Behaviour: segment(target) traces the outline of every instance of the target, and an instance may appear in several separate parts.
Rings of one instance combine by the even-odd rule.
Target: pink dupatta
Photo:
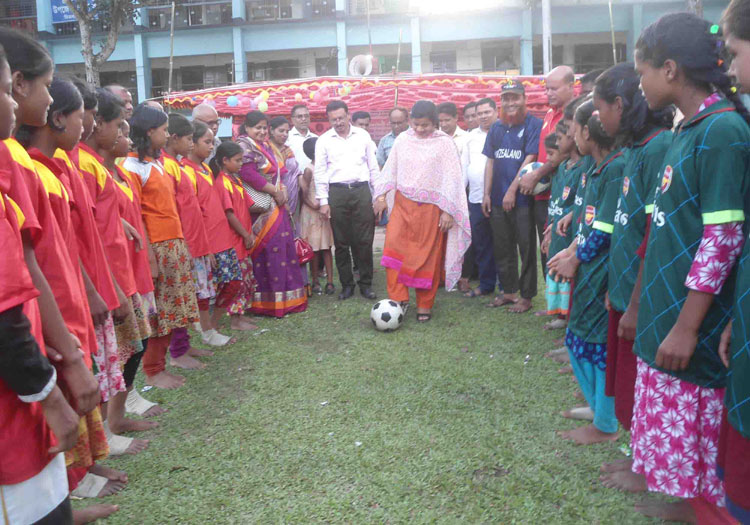
[[[394,203],[395,189],[412,201],[436,205],[454,219],[455,224],[447,233],[445,265],[447,290],[452,290],[460,278],[464,254],[471,244],[471,231],[467,201],[458,151],[453,139],[442,131],[436,131],[428,138],[420,139],[412,128],[398,135],[384,167],[374,186],[373,200],[385,193],[390,213]]]

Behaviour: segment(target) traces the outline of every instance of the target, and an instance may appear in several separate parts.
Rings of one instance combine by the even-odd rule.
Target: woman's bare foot
[[[132,419],[124,417],[119,421],[115,421],[110,418],[109,421],[109,426],[112,433],[117,435],[128,432],[140,432],[150,430],[159,426],[159,423],[155,421],[149,421]]]
[[[665,521],[669,521],[693,524],[697,523],[697,518],[695,512],[690,504],[686,501],[681,501],[672,503],[655,500],[647,500],[635,505],[635,510],[644,516],[657,518]]]
[[[569,364],[558,369],[558,374],[563,375],[572,374],[573,372],[573,368]]]
[[[209,357],[214,355],[214,352],[209,350],[190,347],[187,352],[187,355],[194,357]]]
[[[103,519],[111,515],[119,510],[118,505],[100,504],[93,505],[80,509],[73,509],[73,523],[76,525],[80,525],[94,522],[100,519]]]
[[[254,331],[258,329],[258,326],[249,321],[246,317],[242,316],[231,316],[230,327],[232,330],[245,331]]]
[[[516,295],[508,294],[504,294],[501,296],[499,295],[494,298],[494,300],[486,305],[487,307],[496,308],[516,303],[517,299]]]
[[[157,404],[146,411],[142,416],[148,418],[156,417],[165,413],[167,409]]]
[[[581,400],[585,400],[585,397],[581,391],[580,390],[575,392],[574,391],[573,397],[576,399]]]
[[[507,311],[514,313],[524,313],[530,310],[532,306],[531,299],[520,298],[517,302],[507,308]]]
[[[99,463],[95,463],[89,468],[89,472],[92,474],[104,477],[108,479],[108,480],[121,482],[125,484],[128,482],[128,477],[126,472],[114,469],[103,465]]]
[[[626,470],[630,471],[631,467],[632,469],[633,460],[629,458],[624,458],[607,463],[603,463],[600,468],[600,472],[605,473],[618,472],[616,471]]]
[[[606,433],[599,430],[592,424],[565,431],[559,431],[558,435],[564,439],[571,440],[580,445],[585,445],[613,441],[619,437],[619,432],[610,433]]]
[[[172,374],[166,371],[163,371],[153,376],[146,376],[145,383],[148,385],[165,389],[175,389],[181,387],[185,382],[185,377],[174,374]]]
[[[177,358],[170,358],[170,364],[176,367],[189,370],[194,370],[206,368],[205,364],[187,354],[187,353]]]
[[[643,475],[635,473],[629,470],[619,470],[621,471],[610,472],[600,476],[600,481],[604,487],[611,488],[627,492],[645,492],[647,489],[646,479]]]

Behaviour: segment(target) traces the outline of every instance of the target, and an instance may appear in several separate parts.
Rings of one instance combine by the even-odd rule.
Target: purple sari
[[[307,307],[307,297],[301,268],[297,258],[294,236],[288,210],[274,206],[271,211],[260,214],[252,214],[253,224],[253,232],[256,236],[255,244],[250,251],[257,286],[253,298],[251,312],[255,314],[282,317],[287,314],[304,311]],[[260,192],[267,183],[276,184],[279,171],[283,177],[284,168],[279,169],[275,156],[268,145],[254,141],[243,134],[237,141],[243,149],[243,165],[240,171],[241,179]]]

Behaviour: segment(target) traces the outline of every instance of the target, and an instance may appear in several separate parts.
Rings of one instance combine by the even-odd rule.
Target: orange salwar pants
[[[382,264],[386,268],[387,290],[390,299],[400,302],[409,300],[409,288],[415,288],[417,307],[421,309],[432,309],[444,270],[446,234],[440,231],[438,224],[442,211],[436,205],[412,201],[396,191],[394,205],[387,228]]]

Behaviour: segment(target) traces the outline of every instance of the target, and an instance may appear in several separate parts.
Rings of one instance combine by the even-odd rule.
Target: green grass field
[[[369,320],[370,303],[359,296],[341,303],[334,297],[313,297],[308,311],[282,320],[262,319],[263,334],[240,336],[238,343],[206,360],[207,370],[186,373],[188,385],[176,391],[149,391],[143,395],[169,408],[158,429],[147,434],[151,447],[141,455],[109,459],[105,464],[128,471],[130,482],[126,491],[104,500],[121,506],[107,523],[535,523],[650,523],[631,510],[641,496],[624,495],[599,486],[598,469],[602,462],[623,457],[619,448],[627,440],[584,448],[559,440],[554,431],[580,424],[560,418],[559,411],[578,404],[571,376],[557,375],[558,365],[542,357],[561,332],[543,332],[543,321],[530,313],[519,316],[484,306],[488,299],[470,299],[440,291],[431,323],[417,325],[412,307],[402,328],[391,334],[376,333]],[[385,298],[384,271],[377,268],[375,288]],[[535,299],[535,310],[542,306],[542,296]]]

